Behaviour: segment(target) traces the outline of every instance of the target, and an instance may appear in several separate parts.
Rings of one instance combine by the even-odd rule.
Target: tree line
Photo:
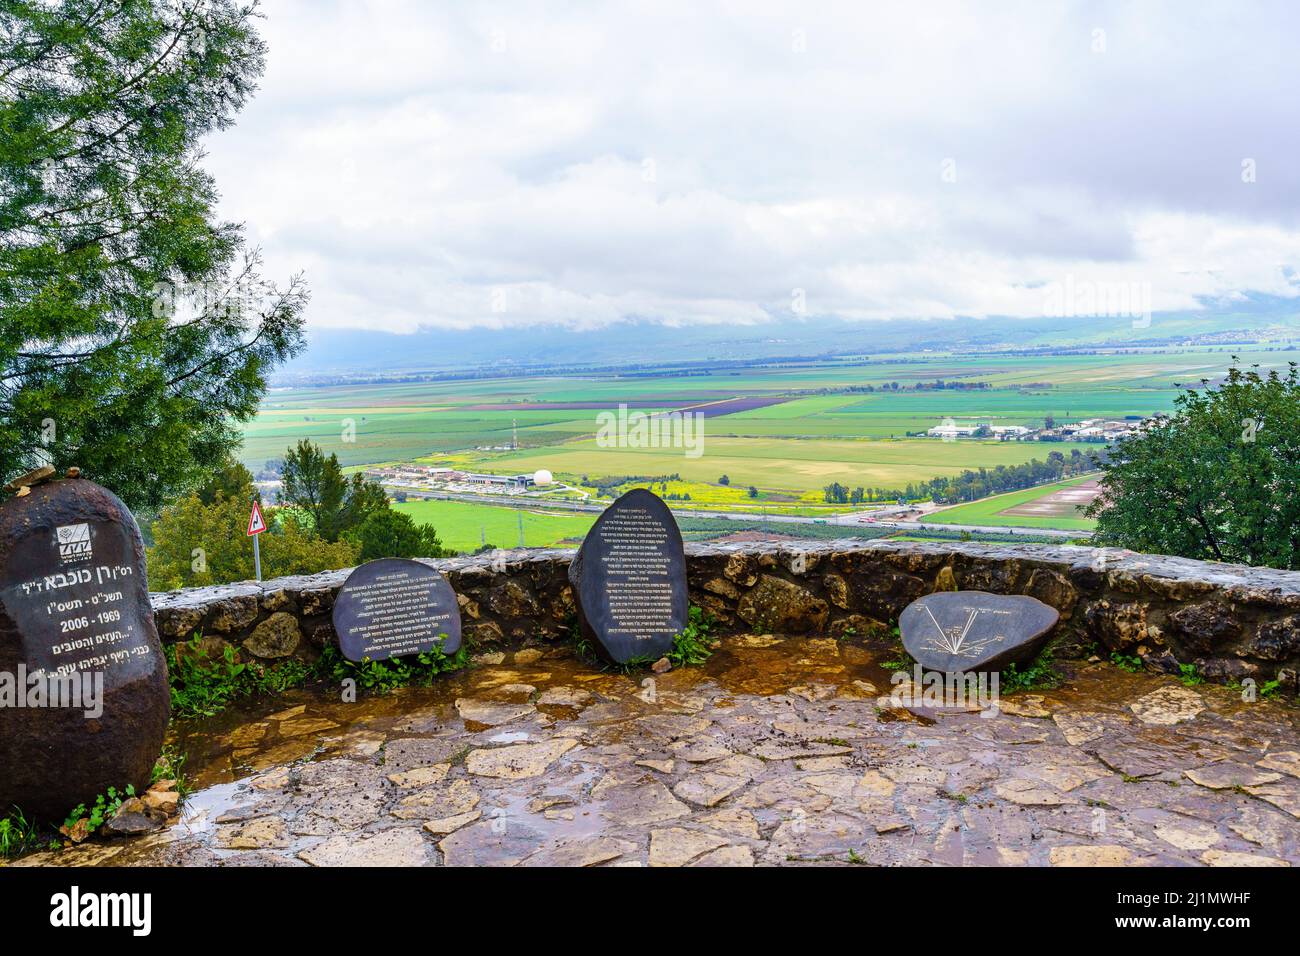
[[[1020,465],[999,465],[991,469],[966,470],[954,477],[943,476],[893,489],[881,487],[869,488],[859,486],[851,489],[837,482],[824,486],[824,501],[834,504],[855,504],[885,501],[911,501],[931,500],[940,504],[956,504],[1080,475],[1098,469],[1103,453],[1083,453],[1076,449],[1068,455],[1061,452],[1050,452],[1046,461],[1035,459]]]

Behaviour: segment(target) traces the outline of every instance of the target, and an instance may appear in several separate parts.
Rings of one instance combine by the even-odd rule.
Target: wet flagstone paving
[[[1171,678],[1128,673],[1107,664],[1064,665],[1070,679],[1059,689],[1006,697],[996,717],[965,710],[903,709],[888,701],[891,685],[877,653],[831,640],[749,635],[728,639],[707,665],[649,677],[597,672],[563,648],[492,656],[467,672],[440,678],[435,686],[347,704],[302,690],[278,701],[274,714],[226,714],[175,738],[188,755],[196,789],[179,824],[152,836],[28,856],[19,865],[698,865],[1289,865],[1300,859],[1300,719],[1296,707],[1274,702],[1246,703],[1224,686],[1185,687]]]

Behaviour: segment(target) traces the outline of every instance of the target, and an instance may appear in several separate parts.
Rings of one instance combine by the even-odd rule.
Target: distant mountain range
[[[1300,345],[1300,313],[1283,300],[1292,311],[1253,303],[1231,313],[1155,314],[1147,327],[1126,318],[1087,318],[911,320],[852,322],[835,319],[791,319],[759,325],[706,325],[672,326],[645,320],[631,320],[594,330],[581,331],[559,326],[454,331],[430,328],[406,335],[358,329],[310,330],[306,352],[278,372],[273,383],[287,385],[490,374],[503,375],[618,368],[661,367],[666,363],[717,365],[922,351],[1052,351],[1114,347],[1162,347],[1186,345]]]

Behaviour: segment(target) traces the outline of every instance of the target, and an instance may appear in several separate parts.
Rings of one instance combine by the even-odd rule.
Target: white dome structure
[[[551,471],[544,469],[539,469],[534,473],[533,477],[535,485],[550,485],[554,480]]]

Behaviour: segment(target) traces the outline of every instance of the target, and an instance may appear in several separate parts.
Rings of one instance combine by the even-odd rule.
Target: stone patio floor
[[[908,709],[887,699],[892,687],[877,651],[833,640],[750,635],[727,639],[706,666],[647,676],[597,671],[564,648],[482,656],[474,669],[440,678],[434,686],[345,704],[318,691],[296,691],[275,702],[275,713],[239,712],[173,729],[197,786],[179,822],[154,835],[30,855],[15,865],[694,865],[1289,865],[1300,860],[1300,710],[1283,702],[1247,702],[1228,688],[1124,671],[1107,663],[1061,665],[1068,679],[1057,689],[1005,697],[996,717],[964,709]]]

